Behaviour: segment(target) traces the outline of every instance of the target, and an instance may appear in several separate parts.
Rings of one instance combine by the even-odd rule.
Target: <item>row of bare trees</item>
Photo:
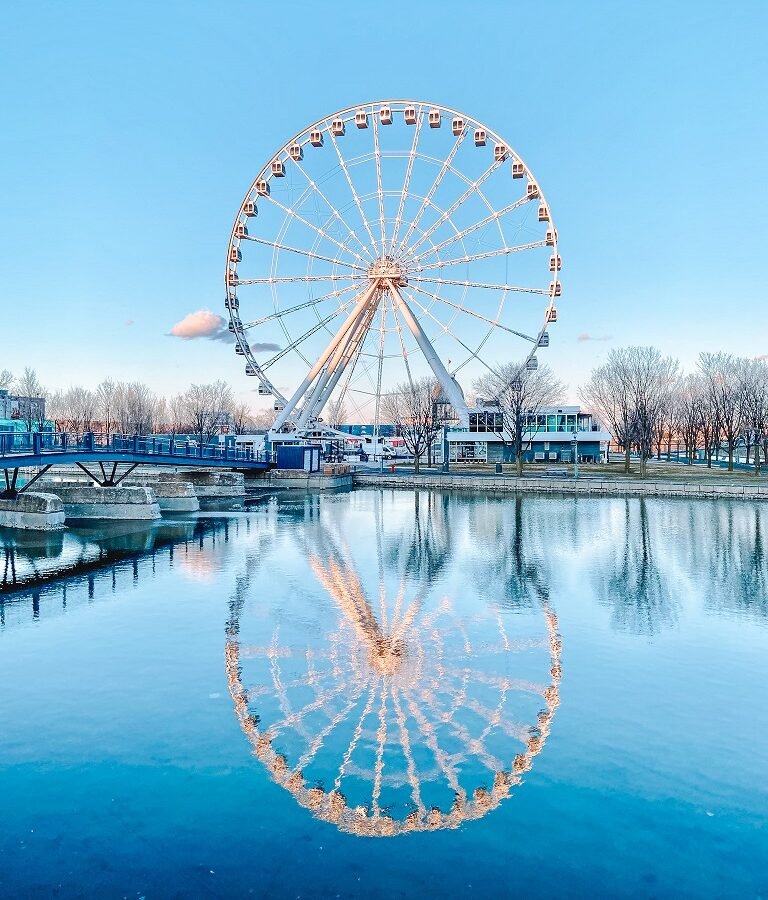
[[[205,384],[193,384],[184,392],[167,398],[157,394],[141,381],[125,382],[105,379],[94,390],[78,385],[49,393],[39,381],[33,369],[26,369],[23,375],[16,379],[9,370],[0,370],[0,388],[5,388],[23,397],[39,398],[46,403],[23,405],[22,412],[29,431],[43,427],[46,421],[51,421],[58,431],[65,431],[79,437],[90,431],[136,435],[156,433],[193,434],[204,444],[225,430],[241,434],[270,427],[274,418],[273,410],[254,412],[248,404],[236,401],[229,386],[221,380]]]
[[[743,450],[747,464],[753,463],[756,475],[768,459],[768,363],[761,359],[748,359],[721,352],[700,354],[696,371],[684,374],[677,360],[664,356],[654,347],[627,347],[612,350],[605,363],[593,370],[589,380],[579,391],[581,398],[601,419],[625,454],[625,471],[629,471],[631,452],[639,453],[641,477],[647,474],[647,462],[654,454],[660,458],[664,449],[669,459],[673,445],[682,446],[687,463],[691,464],[701,450],[709,466],[722,453],[727,456],[729,472],[733,470],[738,450]]]

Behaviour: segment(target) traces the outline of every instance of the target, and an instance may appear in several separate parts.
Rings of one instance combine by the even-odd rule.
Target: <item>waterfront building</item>
[[[28,431],[28,421],[32,420],[32,430],[53,430],[50,422],[46,421],[45,414],[46,401],[44,397],[29,397],[21,395],[13,394],[7,389],[0,389],[0,432],[21,432]]]
[[[605,459],[611,435],[604,430],[591,413],[582,410],[580,406],[545,407],[523,415],[523,458],[525,462],[573,462],[575,452],[580,462],[598,462]],[[509,414],[505,414],[496,406],[483,404],[470,409],[468,427],[449,426],[445,434],[449,451],[449,461],[456,463],[489,463],[514,461],[513,438]],[[443,462],[443,434],[436,436],[433,446],[433,458],[435,462]]]

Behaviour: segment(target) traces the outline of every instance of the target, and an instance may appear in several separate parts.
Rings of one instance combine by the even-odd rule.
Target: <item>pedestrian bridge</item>
[[[29,488],[54,465],[73,464],[102,486],[116,486],[139,465],[168,466],[184,466],[198,468],[223,468],[258,472],[270,469],[270,457],[246,449],[205,445],[173,436],[149,437],[87,433],[79,437],[66,433],[15,432],[11,433],[0,433],[0,468],[4,475],[4,485],[0,480],[0,497],[13,497]],[[39,470],[24,486],[16,487],[19,469],[39,466]]]

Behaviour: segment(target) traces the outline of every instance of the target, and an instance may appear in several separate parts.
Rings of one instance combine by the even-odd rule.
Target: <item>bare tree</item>
[[[231,412],[231,420],[235,434],[240,435],[249,433],[253,428],[253,415],[250,406],[244,402],[237,402],[232,405]]]
[[[700,375],[690,374],[680,380],[676,393],[677,429],[684,447],[687,465],[692,465],[699,443],[702,439],[702,427],[707,407],[704,382]]]
[[[275,420],[277,413],[272,407],[264,409],[258,410],[252,413],[252,425],[255,432],[262,431],[266,432],[270,430]]]
[[[494,432],[504,444],[511,446],[518,476],[522,476],[524,451],[531,447],[533,436],[539,427],[538,410],[559,403],[564,393],[564,387],[547,365],[540,365],[537,369],[529,370],[524,362],[510,362],[500,366],[493,372],[486,373],[473,384],[477,393],[490,400],[486,421],[488,430]]]
[[[86,431],[91,431],[97,406],[95,393],[80,386],[72,386],[64,392],[60,400],[60,407],[59,414],[64,423],[64,430],[74,435],[79,439]]]
[[[22,375],[16,382],[15,387],[16,391],[21,398],[20,407],[21,416],[26,424],[27,431],[32,431],[34,427],[42,428],[45,423],[45,402],[46,390],[40,382],[34,369],[26,367]]]
[[[626,373],[626,367],[623,357],[624,351],[615,349],[610,352],[607,362],[592,371],[589,381],[579,391],[580,398],[610,429],[614,440],[625,452],[624,470],[626,474],[630,471],[630,458],[633,430],[633,417],[632,398]]]
[[[114,399],[115,417],[121,433],[141,435],[150,433],[152,429],[155,396],[146,384],[139,382],[119,382],[115,384]]]
[[[114,382],[111,378],[105,378],[97,387],[95,392],[96,408],[96,416],[100,421],[104,432],[108,435],[117,427],[115,403],[116,386]]]
[[[224,382],[220,380],[209,384],[192,384],[185,395],[187,413],[193,431],[198,437],[201,445],[205,445],[228,424],[233,403],[232,389]]]
[[[383,396],[381,400],[381,409],[383,416],[395,425],[403,439],[407,449],[414,457],[414,471],[418,474],[420,467],[420,457],[428,450],[442,423],[436,420],[433,399],[436,384],[435,380],[427,376],[419,379],[398,384],[393,391]]]
[[[640,453],[640,475],[644,478],[647,473],[647,461],[652,455],[654,443],[659,442],[669,416],[676,383],[679,378],[679,366],[677,361],[669,357],[662,357],[658,350],[652,347],[628,347],[615,349],[610,352],[607,362],[593,371],[589,381],[580,391],[581,398],[596,410],[611,427],[615,440],[623,447],[625,454],[625,472],[629,472],[631,447],[635,443]]]
[[[767,442],[768,428],[768,364],[763,360],[745,360],[742,367],[741,392],[741,401],[745,440],[749,440],[754,447],[754,474],[759,477],[761,469],[761,450]],[[749,443],[747,449],[747,463],[749,463]]]
[[[701,353],[699,359],[699,367],[705,379],[711,409],[719,430],[718,446],[721,440],[725,441],[728,453],[728,471],[734,471],[734,452],[741,435],[743,427],[742,380],[743,362],[730,354],[719,352],[714,354],[710,353]]]
[[[652,457],[655,438],[664,425],[679,376],[679,361],[664,356],[654,347],[630,347],[623,350],[626,380],[630,387],[632,400],[633,436],[640,453],[640,476],[645,479],[647,472],[647,460]]]
[[[344,401],[344,396],[340,395],[331,399],[326,408],[327,423],[333,428],[338,428],[347,422],[348,414]]]
[[[15,383],[15,378],[11,370],[5,368],[0,371],[0,389],[12,391]]]
[[[178,394],[173,396],[167,401],[166,408],[166,425],[169,433],[176,434],[184,434],[192,431],[192,426],[190,420],[186,394]]]

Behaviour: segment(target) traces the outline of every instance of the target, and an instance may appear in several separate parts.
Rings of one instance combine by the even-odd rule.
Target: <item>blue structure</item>
[[[281,469],[302,470],[308,472],[317,472],[320,468],[321,453],[322,449],[320,445],[294,444],[277,445],[276,452],[276,468]]]
[[[11,497],[26,490],[53,465],[74,464],[102,486],[113,486],[118,484],[139,465],[143,464],[236,469],[248,471],[265,471],[272,467],[268,456],[233,447],[216,445],[199,446],[187,440],[180,441],[174,436],[155,437],[99,436],[88,433],[77,439],[65,433],[29,432],[17,433],[0,433],[0,470],[4,471],[5,489],[0,488],[0,497]],[[37,474],[22,487],[16,487],[19,468],[41,467]],[[88,468],[88,464],[99,466],[100,475]],[[128,466],[120,471],[120,465]]]

